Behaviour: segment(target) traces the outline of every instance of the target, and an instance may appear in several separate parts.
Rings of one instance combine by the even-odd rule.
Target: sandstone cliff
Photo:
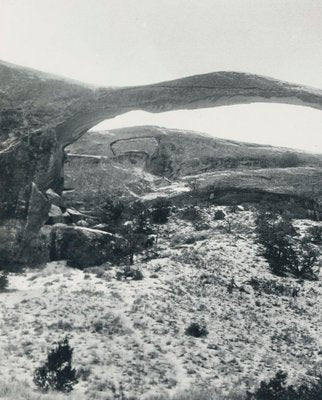
[[[190,77],[152,85],[120,88],[97,88],[36,71],[1,62],[0,67],[0,206],[0,263],[26,263],[30,255],[29,245],[46,218],[49,206],[43,194],[49,187],[59,192],[62,188],[63,148],[76,140],[92,127],[101,121],[129,111],[139,109],[151,112],[160,112],[178,109],[191,109],[254,102],[273,102],[295,104],[322,109],[322,91],[255,75],[232,72],[218,72]]]

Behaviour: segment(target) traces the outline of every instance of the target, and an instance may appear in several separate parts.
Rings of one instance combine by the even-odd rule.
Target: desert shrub
[[[188,244],[192,244],[198,241],[204,240],[208,238],[208,235],[204,232],[194,232],[190,234],[185,234],[179,233],[181,234],[175,234],[171,239],[171,244],[173,245]]]
[[[91,369],[87,367],[79,367],[77,371],[77,378],[82,380],[87,381],[89,377],[91,374]]]
[[[125,266],[125,267],[118,271],[117,272],[116,276],[117,280],[123,280],[127,279],[134,280],[142,280],[144,277],[143,273],[138,269],[131,266]]]
[[[196,206],[192,205],[191,205],[182,210],[181,213],[179,215],[180,218],[187,221],[192,222],[200,221],[202,220],[202,216],[201,212]]]
[[[169,200],[163,198],[159,198],[153,205],[151,214],[153,222],[159,224],[163,224],[167,222],[171,212],[171,204]]]
[[[4,291],[8,286],[8,281],[7,274],[3,272],[0,272],[0,292]]]
[[[120,221],[122,217],[125,210],[125,204],[119,201],[113,201],[112,199],[108,198],[106,200],[101,207],[99,212],[102,222],[110,224],[115,224],[117,225]]]
[[[206,337],[208,334],[209,333],[205,325],[200,325],[200,324],[196,322],[193,322],[186,328],[185,333],[188,336],[192,336],[197,338],[202,337]]]
[[[184,265],[192,265],[197,269],[202,270],[207,268],[207,263],[205,259],[205,254],[201,254],[200,251],[198,251],[194,249],[184,249],[182,252],[175,254],[171,256],[171,260],[175,262],[180,263]]]
[[[211,226],[208,222],[203,219],[202,218],[199,222],[198,220],[193,223],[193,225],[196,231],[202,231],[207,230],[211,228]]]
[[[101,334],[103,333],[111,336],[116,335],[122,335],[130,331],[125,327],[123,322],[119,315],[115,315],[114,313],[108,312],[100,318],[93,321],[92,323],[92,327],[94,331],[95,332]]]
[[[37,387],[46,392],[50,389],[65,392],[70,392],[78,381],[76,377],[76,370],[72,366],[72,359],[73,349],[71,348],[67,336],[48,353],[46,362],[41,366],[35,370],[34,376],[33,380]]]
[[[253,277],[247,283],[257,292],[261,293],[261,292],[266,294],[268,295],[289,296],[292,294],[292,287],[283,284],[275,281],[273,280],[261,279]]]
[[[225,215],[224,211],[220,210],[216,210],[215,212],[214,219],[217,220],[224,220],[226,215]]]
[[[256,220],[256,231],[260,242],[264,248],[264,255],[268,262],[273,273],[280,276],[284,276],[291,273],[294,277],[309,279],[317,279],[316,275],[316,271],[319,254],[318,248],[308,242],[306,238],[302,240],[298,239],[298,234],[291,221],[287,216],[269,212],[264,212],[259,214]]]
[[[287,373],[282,371],[278,371],[275,376],[267,382],[262,380],[259,387],[252,392],[247,392],[246,396],[246,400],[320,400],[322,391],[322,377],[318,377],[314,382],[301,384],[301,385],[296,387],[287,384]]]
[[[322,226],[312,226],[307,230],[306,235],[308,241],[315,244],[321,244],[322,242]]]

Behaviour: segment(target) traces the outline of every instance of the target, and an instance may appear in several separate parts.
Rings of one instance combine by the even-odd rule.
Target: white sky
[[[251,72],[322,88],[322,0],[0,0],[0,59],[92,83],[109,86],[144,84],[201,73],[222,70],[231,70]],[[258,105],[237,106],[145,116],[141,113],[132,113],[110,121],[112,126],[118,123],[124,125],[149,123],[173,127],[206,131],[222,137],[308,149],[322,152],[322,112],[292,106]]]

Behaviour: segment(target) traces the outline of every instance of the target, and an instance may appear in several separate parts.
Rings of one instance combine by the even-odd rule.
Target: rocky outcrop
[[[190,109],[256,102],[272,102],[295,104],[322,109],[322,91],[250,74],[231,72],[219,72],[195,76],[152,85],[120,88],[100,88],[92,87],[36,71],[1,62],[0,67],[0,205],[0,260],[1,264],[14,263],[24,263],[28,261],[28,246],[48,217],[49,203],[44,194],[49,187],[59,194],[62,191],[64,148],[84,134],[89,129],[105,119],[111,118],[129,111],[139,109],[150,112],[160,112],[181,109]]]
[[[41,229],[41,234],[46,239],[43,239],[46,244],[44,247],[48,249],[47,260],[53,261],[62,260],[66,260],[71,266],[82,269],[88,267],[102,264],[102,263],[115,260],[116,256],[116,248],[119,238],[111,233],[100,230],[77,226],[69,226],[65,224],[59,223],[52,226],[47,226]]]

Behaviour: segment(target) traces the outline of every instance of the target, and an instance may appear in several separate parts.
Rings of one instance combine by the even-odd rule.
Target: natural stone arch
[[[43,194],[49,187],[59,191],[62,187],[62,168],[64,147],[78,139],[91,128],[102,121],[133,110],[140,110],[156,113],[173,110],[205,108],[259,102],[285,103],[322,109],[322,91],[265,77],[250,74],[233,72],[215,72],[151,85],[119,88],[98,88],[2,62],[0,66],[0,207],[0,262],[6,263],[15,260],[25,262],[25,250],[44,222],[48,211],[48,203]]]

